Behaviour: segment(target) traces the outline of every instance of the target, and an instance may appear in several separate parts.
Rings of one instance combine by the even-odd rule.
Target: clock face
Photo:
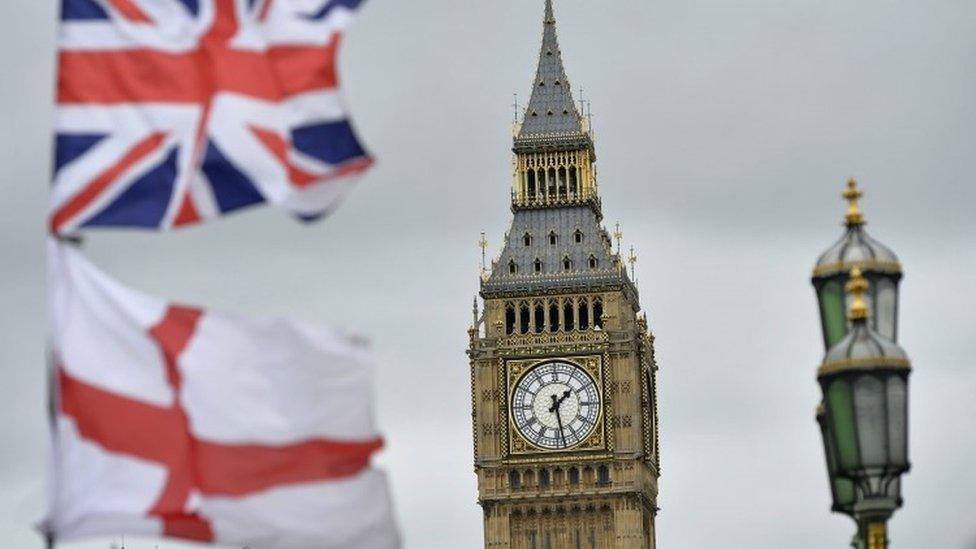
[[[569,362],[553,361],[540,364],[527,371],[520,379],[515,388],[512,401],[512,416],[515,426],[525,439],[538,447],[551,450],[572,448],[586,439],[596,427],[600,413],[600,395],[594,379],[582,368]]]

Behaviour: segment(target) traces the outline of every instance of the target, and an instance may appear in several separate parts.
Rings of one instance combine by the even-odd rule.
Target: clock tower
[[[552,0],[546,0],[542,44],[530,101],[515,132],[512,199],[513,219],[499,257],[483,273],[480,290],[484,311],[475,304],[469,351],[473,405],[474,458],[484,523],[486,549],[641,549],[654,547],[659,468],[654,340],[640,306],[637,288],[621,257],[618,230],[616,246],[605,228],[597,184],[594,145],[588,123],[575,102],[558,45]]]

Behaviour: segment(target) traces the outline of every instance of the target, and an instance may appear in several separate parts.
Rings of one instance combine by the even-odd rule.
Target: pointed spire
[[[546,0],[542,43],[539,56],[538,66],[530,100],[525,110],[521,129],[516,139],[516,148],[522,140],[537,140],[542,137],[575,137],[577,141],[585,134],[582,117],[573,98],[572,89],[565,70],[559,46],[552,0]]]

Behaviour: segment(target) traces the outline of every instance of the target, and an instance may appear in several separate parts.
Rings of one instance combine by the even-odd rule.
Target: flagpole
[[[52,440],[51,451],[55,454],[50,458],[54,468],[52,474],[56,477],[51,480],[56,483],[58,456],[57,410],[59,406],[58,381],[58,366],[54,351],[53,342],[49,340],[47,344],[47,408]],[[51,530],[51,525],[47,524],[45,535],[45,541],[46,549],[54,549],[56,544],[55,534]],[[77,247],[82,245],[82,237],[56,235],[55,238],[70,245]],[[47,288],[49,301],[51,298],[51,287]],[[48,315],[52,314],[49,302]],[[49,331],[48,338],[52,337]]]
[[[54,469],[51,474],[57,475],[57,464],[58,440],[56,420],[57,400],[58,397],[57,392],[56,363],[50,341],[48,343],[47,361],[48,371],[48,381],[47,385],[48,393],[48,412],[50,425],[51,447],[51,451],[55,454],[50,457],[51,462]],[[55,537],[51,529],[51,524],[47,523],[45,533],[46,549],[54,549],[55,545]],[[48,482],[57,482],[56,479],[52,479]],[[52,519],[49,515],[48,520]]]
[[[51,441],[50,450],[52,454],[49,458],[50,462],[49,483],[56,483],[58,454],[57,417],[56,361],[53,348],[52,335],[49,328],[47,332],[48,340],[46,344],[47,388],[47,409]],[[45,530],[46,549],[54,549],[55,545],[54,535],[52,531],[51,521],[52,517],[48,515]],[[50,282],[47,284],[47,298],[48,302],[47,315],[52,315],[52,309],[51,305],[52,293]],[[55,506],[54,502],[48,502],[50,514]],[[50,264],[50,256],[47,255],[47,269],[52,268]],[[49,493],[49,498],[56,492],[56,488]],[[51,319],[47,318],[47,324],[51,326]]]

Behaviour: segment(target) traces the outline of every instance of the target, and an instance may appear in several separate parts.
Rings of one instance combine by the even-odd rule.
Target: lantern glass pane
[[[849,471],[858,468],[860,461],[855,428],[851,390],[849,385],[843,380],[835,380],[830,385],[827,396],[827,405],[830,423],[828,432],[832,433],[832,438],[837,457],[837,466],[839,471]]]
[[[856,501],[856,494],[854,482],[848,479],[839,477],[834,479],[834,485],[835,505],[840,508],[850,508]]]
[[[827,428],[826,419],[818,416],[818,423],[820,424],[824,445],[828,471],[828,475],[833,478],[837,473],[837,453],[833,438]]]
[[[829,350],[846,335],[847,327],[843,282],[836,279],[826,282],[821,288],[819,296],[822,324],[826,346]]]
[[[901,477],[895,477],[888,486],[887,495],[897,501],[901,502]]]
[[[899,376],[893,376],[888,379],[887,386],[888,414],[888,431],[891,465],[897,467],[904,467],[908,465],[907,456],[908,452],[907,403],[907,391],[906,380]]]
[[[895,282],[891,279],[886,277],[879,279],[876,283],[876,306],[873,311],[875,319],[875,325],[878,332],[889,340],[896,341],[897,333],[897,288]]]
[[[822,431],[826,454],[829,480],[832,484],[831,491],[833,499],[833,506],[835,510],[845,510],[850,508],[855,503],[856,497],[855,486],[852,480],[837,477],[837,454],[834,444],[834,440],[827,428],[825,417],[823,421],[818,417]]]
[[[859,444],[863,467],[882,467],[888,464],[887,437],[888,433],[885,383],[880,379],[872,375],[864,375],[854,380],[854,398]]]

